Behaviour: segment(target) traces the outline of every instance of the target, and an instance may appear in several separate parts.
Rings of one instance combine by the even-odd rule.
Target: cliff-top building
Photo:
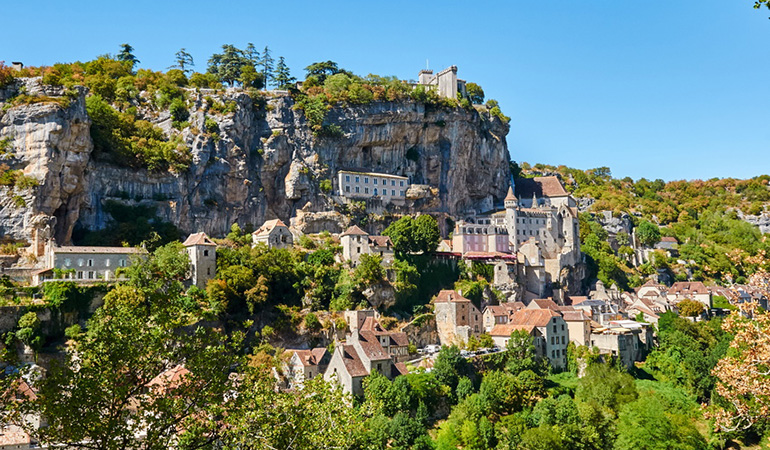
[[[339,170],[338,173],[338,192],[340,196],[353,199],[367,199],[376,198],[388,203],[403,203],[406,197],[406,192],[409,187],[409,178],[390,174],[360,171]]]
[[[458,97],[458,91],[462,96],[466,96],[466,84],[465,80],[458,79],[457,76],[458,67],[453,65],[441,71],[434,75],[432,70],[425,69],[420,71],[418,75],[418,85],[435,87],[439,96],[455,99]]]

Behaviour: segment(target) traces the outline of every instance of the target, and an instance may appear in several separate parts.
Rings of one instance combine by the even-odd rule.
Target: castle
[[[525,296],[543,297],[554,283],[559,281],[562,269],[581,262],[576,200],[566,191],[557,177],[550,176],[516,180],[515,189],[510,188],[504,202],[504,209],[479,215],[471,215],[456,223],[452,239],[452,250],[469,260],[481,260],[495,264],[494,278],[497,285],[523,284]]]
[[[452,65],[448,68],[441,71],[434,75],[432,70],[425,69],[420,71],[418,75],[418,85],[429,86],[435,86],[439,95],[442,97],[457,99],[459,91],[463,97],[466,95],[466,81],[457,78],[457,66]]]

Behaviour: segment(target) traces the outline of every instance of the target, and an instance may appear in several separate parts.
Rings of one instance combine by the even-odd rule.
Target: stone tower
[[[208,280],[214,277],[216,273],[216,244],[203,232],[191,234],[183,244],[187,251],[191,261],[191,279],[193,284],[202,289],[204,289]]]
[[[505,212],[505,219],[506,227],[508,231],[510,247],[511,252],[515,253],[518,251],[517,226],[517,218],[518,202],[512,187],[509,187],[508,192],[504,200]]]

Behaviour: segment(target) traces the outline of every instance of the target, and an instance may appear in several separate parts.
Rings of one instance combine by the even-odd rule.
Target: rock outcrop
[[[293,99],[288,95],[268,93],[265,98],[253,98],[239,90],[201,93],[189,90],[190,126],[180,132],[193,157],[190,168],[182,173],[152,172],[117,166],[92,156],[93,145],[89,133],[90,120],[85,109],[83,90],[66,107],[54,102],[9,107],[0,119],[0,139],[11,137],[16,157],[11,165],[38,180],[39,186],[24,194],[27,206],[17,206],[4,194],[0,203],[0,232],[7,238],[33,240],[36,228],[50,229],[60,243],[69,243],[75,223],[87,229],[102,229],[110,219],[103,206],[110,200],[133,205],[140,204],[154,207],[159,217],[177,225],[184,232],[204,231],[216,237],[227,233],[232,223],[259,225],[266,219],[277,218],[302,224],[310,231],[344,229],[346,220],[333,196],[337,189],[335,175],[339,169],[358,169],[409,176],[413,184],[406,206],[388,212],[403,213],[422,212],[458,216],[469,210],[489,210],[504,197],[509,181],[506,135],[509,126],[492,115],[457,108],[437,108],[417,102],[375,102],[367,105],[335,107],[327,113],[327,123],[337,125],[342,132],[332,137],[314,137],[302,111],[294,109]],[[172,129],[168,113],[146,112],[145,117],[170,133]],[[236,104],[235,112],[214,114],[208,104],[212,99]],[[207,119],[216,121],[219,130],[214,134],[206,124]],[[321,190],[323,180],[331,180],[333,192]],[[39,82],[27,80],[27,84],[39,87]]]

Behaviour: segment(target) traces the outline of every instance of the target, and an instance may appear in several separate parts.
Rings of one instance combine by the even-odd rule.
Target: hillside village
[[[182,71],[173,87],[164,86],[185,109],[189,121],[175,120],[142,90],[120,105],[43,81],[72,73],[39,68],[40,77],[20,77],[0,93],[4,106],[0,131],[5,159],[35,176],[14,172],[0,216],[7,243],[0,259],[1,291],[0,450],[20,450],[67,445],[107,449],[116,436],[154,448],[242,446],[245,435],[267,441],[272,433],[310,440],[270,448],[530,449],[552,436],[555,448],[609,448],[649,411],[631,410],[649,406],[670,431],[669,439],[687,441],[691,448],[707,448],[701,428],[733,425],[720,396],[729,397],[730,372],[721,365],[732,337],[745,340],[740,327],[763,326],[770,292],[763,247],[729,247],[730,267],[714,265],[724,257],[707,246],[693,223],[710,219],[657,194],[666,188],[641,180],[632,186],[648,210],[610,209],[605,196],[628,187],[600,169],[582,172],[558,167],[522,168],[507,159],[507,121],[495,103],[485,103],[479,86],[458,78],[458,67],[420,71],[416,82],[356,76],[327,61],[310,67],[307,79],[264,92],[214,78],[197,87]],[[89,160],[95,138],[81,124],[97,111],[95,104],[121,120],[144,122],[160,145],[176,145],[159,170],[135,155],[100,153]],[[44,131],[25,131],[21,118],[30,115],[71,124],[67,132],[90,143],[68,146],[68,185],[58,186],[61,176],[37,169],[61,156]],[[110,414],[111,427],[69,427],[86,406],[59,399],[61,386],[82,383],[98,423]],[[140,76],[107,57],[101,57],[126,79]],[[84,245],[89,242],[120,242],[117,236],[130,236],[136,245]],[[104,389],[104,379],[117,379],[131,388]],[[320,120],[313,116],[313,101],[327,106]],[[166,74],[141,75],[163,85]],[[728,223],[750,225],[735,212]],[[363,88],[372,98],[355,100]],[[699,407],[713,401],[704,416]],[[767,182],[755,189],[767,194]]]

